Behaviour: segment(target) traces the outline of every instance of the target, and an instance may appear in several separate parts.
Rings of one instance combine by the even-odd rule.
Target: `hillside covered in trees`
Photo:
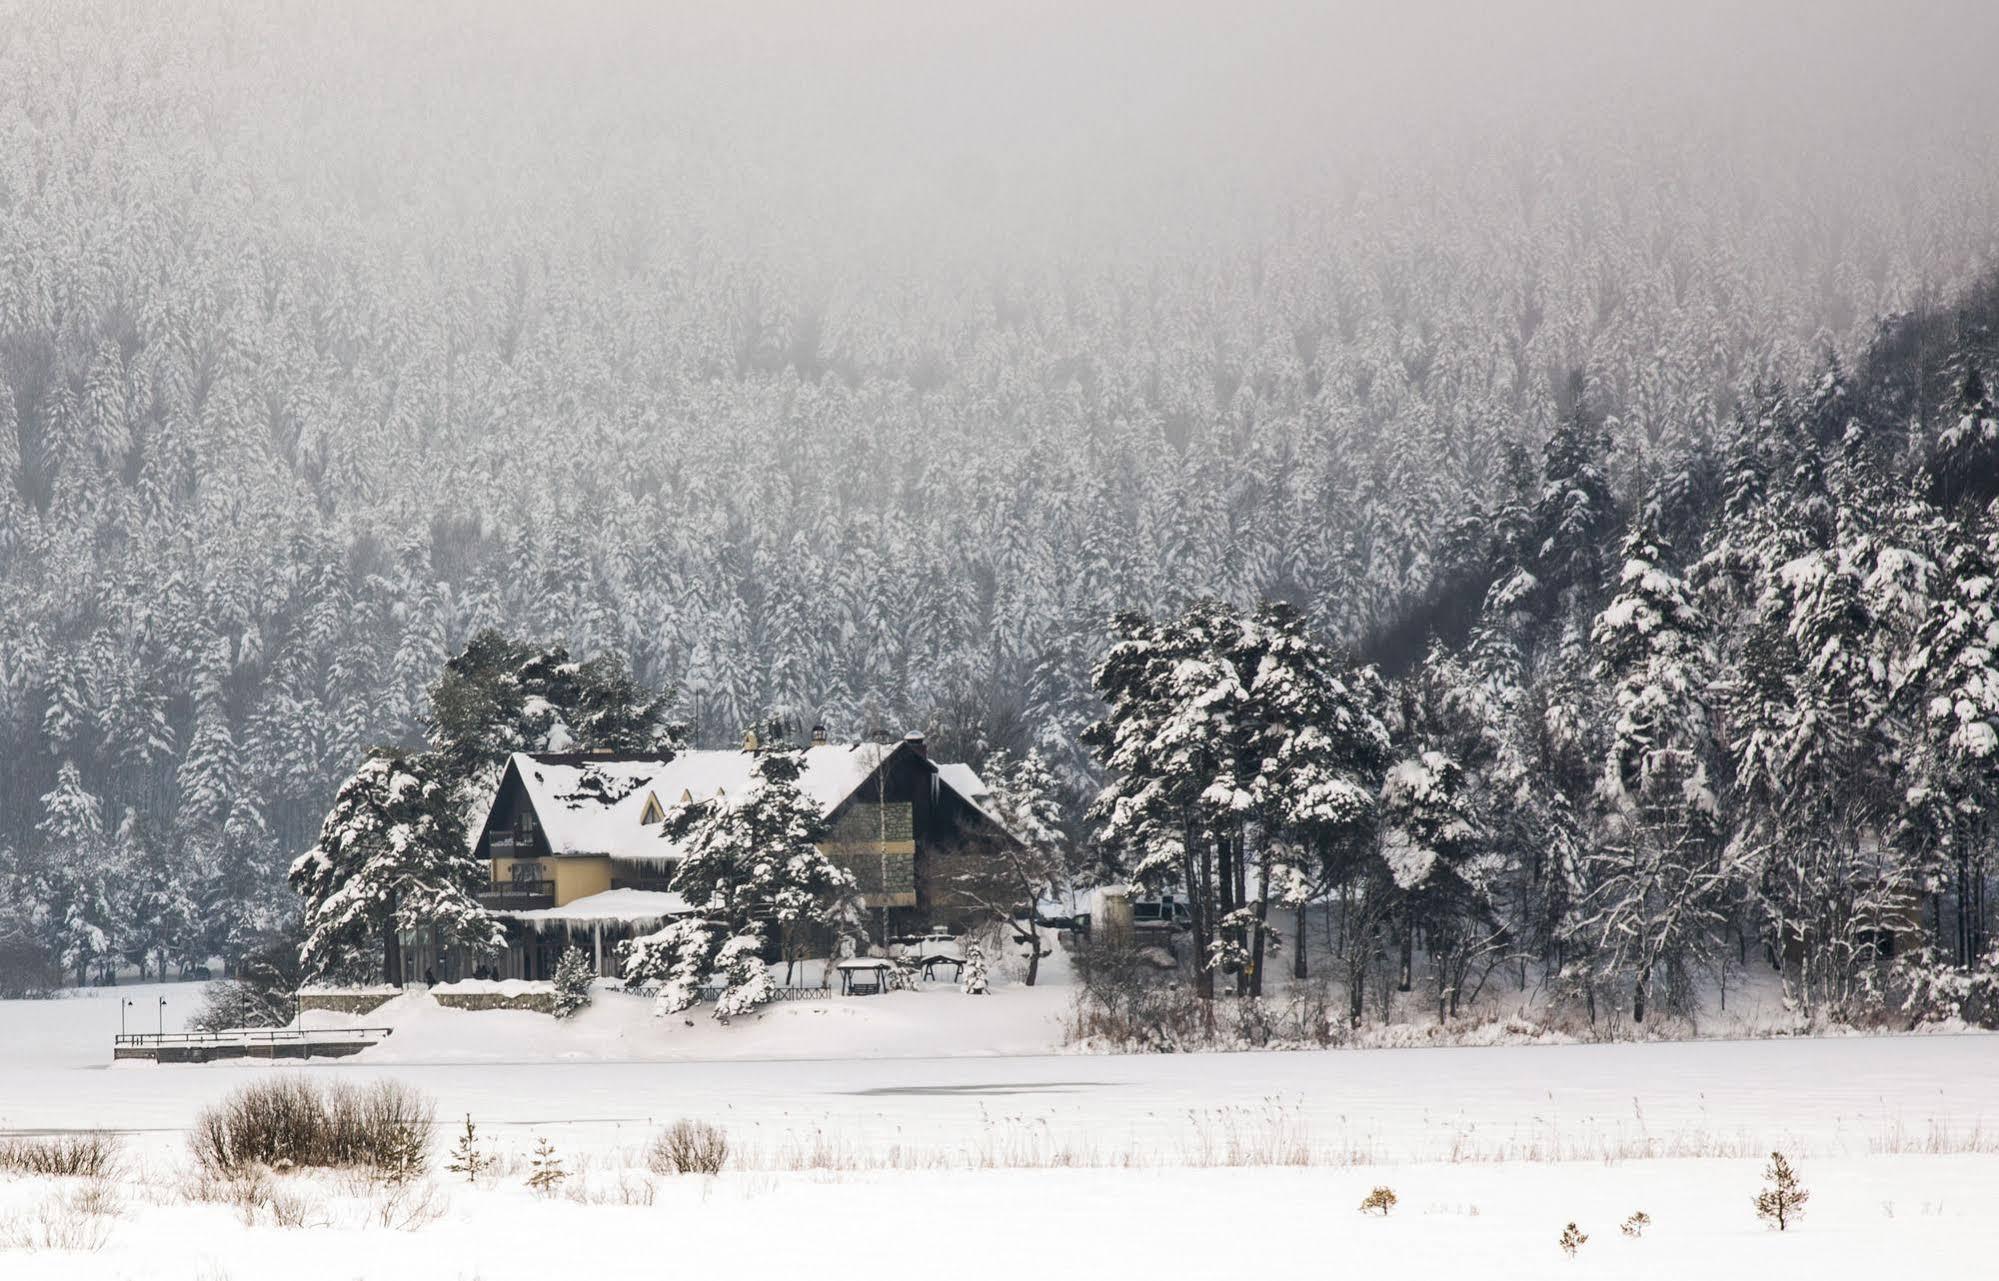
[[[606,4],[573,24],[448,4],[394,10],[69,7],[0,38],[0,857],[25,878],[92,851],[127,897],[150,865],[209,904],[276,881],[370,748],[420,741],[430,685],[481,629],[618,660],[706,745],[770,716],[846,734],[921,728],[954,760],[1038,749],[1056,773],[1075,829],[1104,778],[1084,731],[1106,711],[1091,677],[1122,609],[1165,621],[1198,600],[1287,603],[1314,642],[1381,669],[1386,730],[1434,746],[1483,797],[1482,852],[1508,861],[1509,937],[1576,949],[1574,896],[1634,872],[1596,866],[1604,778],[1625,789],[1631,848],[1682,841],[1688,795],[1712,795],[1701,845],[1822,862],[1729,864],[1726,905],[1797,877],[1783,922],[1865,849],[1928,842],[1905,870],[1928,885],[1962,851],[1976,731],[1944,733],[1914,696],[1971,669],[1990,444],[1991,260],[1999,175],[1964,32],[1889,23],[1836,47],[1775,16],[1727,17],[1698,84],[1633,51],[1675,39],[1679,19],[1530,46],[1497,20],[1294,32],[1275,19],[1216,32],[1165,14],[1136,42],[1107,10],[1049,44],[943,13],[893,32],[798,13],[794,40],[750,58],[729,17]],[[1614,970],[1691,964],[1684,920],[1667,951],[1617,954]],[[1846,88],[1908,64],[1892,111]],[[1703,905],[1702,938],[1761,927]],[[1416,93],[1393,76],[1415,60],[1452,93]],[[1309,47],[1334,62],[1281,77]]]

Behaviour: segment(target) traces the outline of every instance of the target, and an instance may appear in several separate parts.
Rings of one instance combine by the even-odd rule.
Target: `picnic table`
[[[842,996],[878,995],[884,990],[889,972],[895,968],[893,962],[879,958],[851,958],[838,962],[835,968],[840,973]]]

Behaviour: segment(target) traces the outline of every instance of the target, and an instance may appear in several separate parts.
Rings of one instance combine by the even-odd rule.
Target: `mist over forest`
[[[1082,734],[1104,711],[1091,677],[1117,611],[1288,601],[1318,640],[1393,677],[1470,638],[1504,565],[1501,514],[1533,499],[1551,437],[1584,423],[1614,511],[1593,532],[1608,558],[1628,517],[1680,476],[1713,497],[1722,460],[1777,403],[1899,361],[1893,417],[1916,438],[1956,420],[1963,349],[1953,313],[1993,260],[1999,180],[1989,86],[1999,13],[1986,4],[1397,5],[1235,12],[1199,5],[264,5],[232,12],[176,3],[17,5],[0,30],[0,852],[25,865],[42,856],[56,807],[145,824],[189,866],[278,877],[371,747],[423,742],[428,689],[480,629],[623,661],[641,684],[670,691],[689,743],[722,746],[771,717],[847,737],[921,729],[948,759],[1040,751],[1077,827],[1103,772]]]

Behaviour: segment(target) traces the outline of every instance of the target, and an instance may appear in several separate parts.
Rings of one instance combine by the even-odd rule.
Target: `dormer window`
[[[664,819],[664,812],[656,796],[649,793],[641,818],[641,823],[646,825],[662,823]]]

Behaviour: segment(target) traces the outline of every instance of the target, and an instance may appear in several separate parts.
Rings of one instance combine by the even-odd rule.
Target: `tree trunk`
[[[1399,944],[1399,966],[1397,987],[1400,992],[1407,993],[1412,989],[1413,959],[1413,912],[1405,905],[1401,924]]]
[[[1633,1017],[1635,1023],[1643,1023],[1646,1011],[1646,996],[1649,977],[1649,967],[1640,971],[1634,984]]]
[[[1200,842],[1198,891],[1190,896],[1194,899],[1192,915],[1198,953],[1195,958],[1197,995],[1205,1002],[1212,1003],[1215,993],[1213,973],[1209,961],[1213,940],[1214,879],[1213,852],[1210,843],[1204,840]]]
[[[1267,877],[1260,877],[1259,898],[1255,907],[1256,919],[1253,928],[1253,941],[1251,957],[1250,996],[1257,997],[1263,996],[1263,975],[1266,937],[1265,922],[1268,911],[1269,887]]]
[[[392,916],[384,919],[381,926],[383,941],[383,963],[384,983],[391,986],[400,987],[403,982],[400,947]]]
[[[1304,980],[1308,977],[1307,940],[1308,906],[1301,902],[1296,909],[1296,921],[1293,962],[1294,979]]]

